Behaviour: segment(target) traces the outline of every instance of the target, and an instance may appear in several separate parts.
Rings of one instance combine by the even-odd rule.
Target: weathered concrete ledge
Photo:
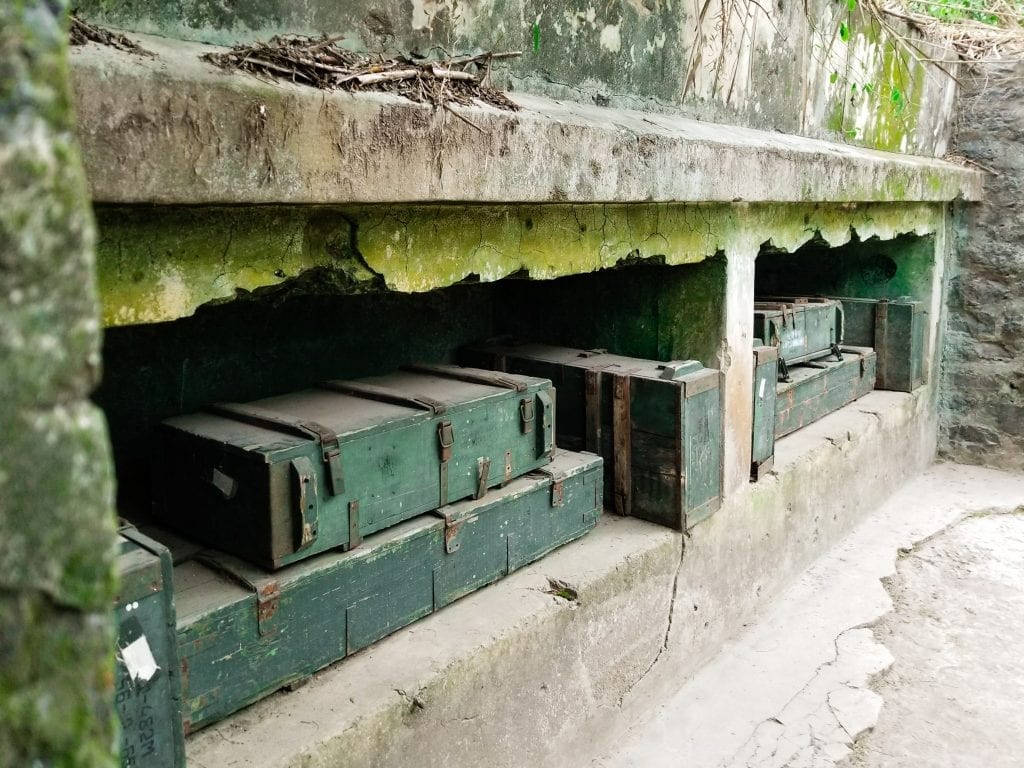
[[[156,56],[142,57],[91,44],[75,50],[71,57],[80,138],[94,200],[105,203],[207,204],[265,203],[334,204],[445,202],[480,203],[545,202],[837,202],[978,200],[982,194],[981,174],[942,161],[646,112],[603,108],[516,94],[521,111],[455,107],[456,116],[386,94],[326,93],[309,87],[226,73],[198,58],[212,46],[139,35],[138,40]]]
[[[935,425],[929,387],[910,395],[878,391],[780,442],[773,475],[734,494],[718,513],[690,533],[683,558],[680,535],[636,520],[606,517],[595,532],[527,569],[424,620],[317,676],[304,688],[274,696],[190,738],[189,761],[193,768],[238,765],[280,768],[287,766],[405,766],[413,753],[419,766],[486,765],[491,766],[564,765],[566,754],[590,754],[618,732],[612,727],[625,701],[654,700],[680,686],[813,559],[836,541],[933,457]],[[578,592],[578,601],[567,601],[547,593],[548,576],[570,583]]]

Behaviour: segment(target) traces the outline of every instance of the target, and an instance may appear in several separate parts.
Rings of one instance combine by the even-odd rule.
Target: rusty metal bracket
[[[510,450],[505,452],[505,461],[504,472],[503,485],[507,485],[513,478],[513,468],[512,453]]]
[[[444,506],[434,511],[435,513],[444,519],[445,531],[444,530],[445,550],[446,554],[453,554],[459,550],[461,546],[458,536],[460,529],[467,520],[454,520],[452,507]]]

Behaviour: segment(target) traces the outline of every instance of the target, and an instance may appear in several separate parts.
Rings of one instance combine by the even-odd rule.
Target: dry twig
[[[236,46],[227,52],[206,54],[203,58],[222,68],[285,78],[327,90],[339,88],[351,91],[371,90],[396,93],[417,102],[424,102],[450,110],[450,103],[468,105],[476,101],[515,112],[518,108],[506,95],[485,82],[491,61],[521,56],[521,51],[485,53],[439,60],[416,60],[404,57],[389,58],[362,56],[336,46],[337,38],[314,38],[292,35],[274,37],[267,43],[258,42],[247,46]]]
[[[89,42],[93,42],[112,47],[134,54],[146,56],[155,55],[123,35],[86,22],[73,13],[71,19],[69,34],[69,41],[72,46],[84,45]]]

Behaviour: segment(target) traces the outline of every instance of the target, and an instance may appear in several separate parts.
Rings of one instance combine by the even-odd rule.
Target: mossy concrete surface
[[[93,231],[85,182],[72,130],[66,56],[66,4],[18,0],[0,5],[0,227],[0,485],[0,709],[0,766],[113,766],[116,754],[113,709],[113,648],[111,606],[114,591],[112,477],[103,417],[87,398],[98,376],[100,323],[93,271]]]
[[[888,239],[902,233],[929,234],[941,221],[942,206],[929,203],[877,204],[642,204],[288,206],[190,207],[99,206],[98,270],[104,322],[107,327],[174,320],[193,314],[198,307],[275,287],[295,288],[311,292],[349,294],[377,291],[423,292],[463,282],[489,282],[510,276],[551,279],[632,263],[693,264],[722,253],[733,259],[754,259],[766,241],[774,248],[793,251],[810,241],[840,246],[855,237]]]
[[[157,55],[147,57],[89,44],[72,53],[81,142],[94,199],[108,203],[207,204],[282,203],[323,204],[406,203],[675,202],[903,202],[977,199],[981,193],[980,173],[933,159],[883,152],[780,133],[702,122],[677,116],[514,95],[521,108],[517,113],[492,108],[450,106],[459,116],[387,94],[332,92],[220,70],[198,57],[214,48],[200,44],[139,36],[143,45]]]
[[[556,4],[539,0],[312,0],[240,0],[225,4],[202,0],[83,0],[78,7],[89,19],[142,32],[215,44],[266,40],[278,33],[331,34],[345,48],[366,52],[410,52],[441,57],[473,51],[522,50],[520,57],[494,63],[490,75],[498,87],[582,103],[676,113],[694,118],[801,135],[839,139],[872,147],[936,156],[945,154],[957,82],[939,68],[955,73],[956,63],[922,39],[919,31],[889,17],[884,28],[861,4],[823,0],[766,3],[713,0],[696,4],[657,0],[562,0]],[[918,58],[945,61],[939,66],[920,64]]]

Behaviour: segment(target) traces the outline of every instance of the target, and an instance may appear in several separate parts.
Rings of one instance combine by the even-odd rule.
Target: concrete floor
[[[937,766],[963,768],[1024,765],[1024,669],[1020,665],[1020,640],[1024,633],[1024,475],[939,463],[908,483],[839,545],[816,562],[754,623],[666,702],[636,702],[622,715],[623,730],[614,749],[596,757],[566,759],[566,764],[602,768],[697,768],[871,766]]]

